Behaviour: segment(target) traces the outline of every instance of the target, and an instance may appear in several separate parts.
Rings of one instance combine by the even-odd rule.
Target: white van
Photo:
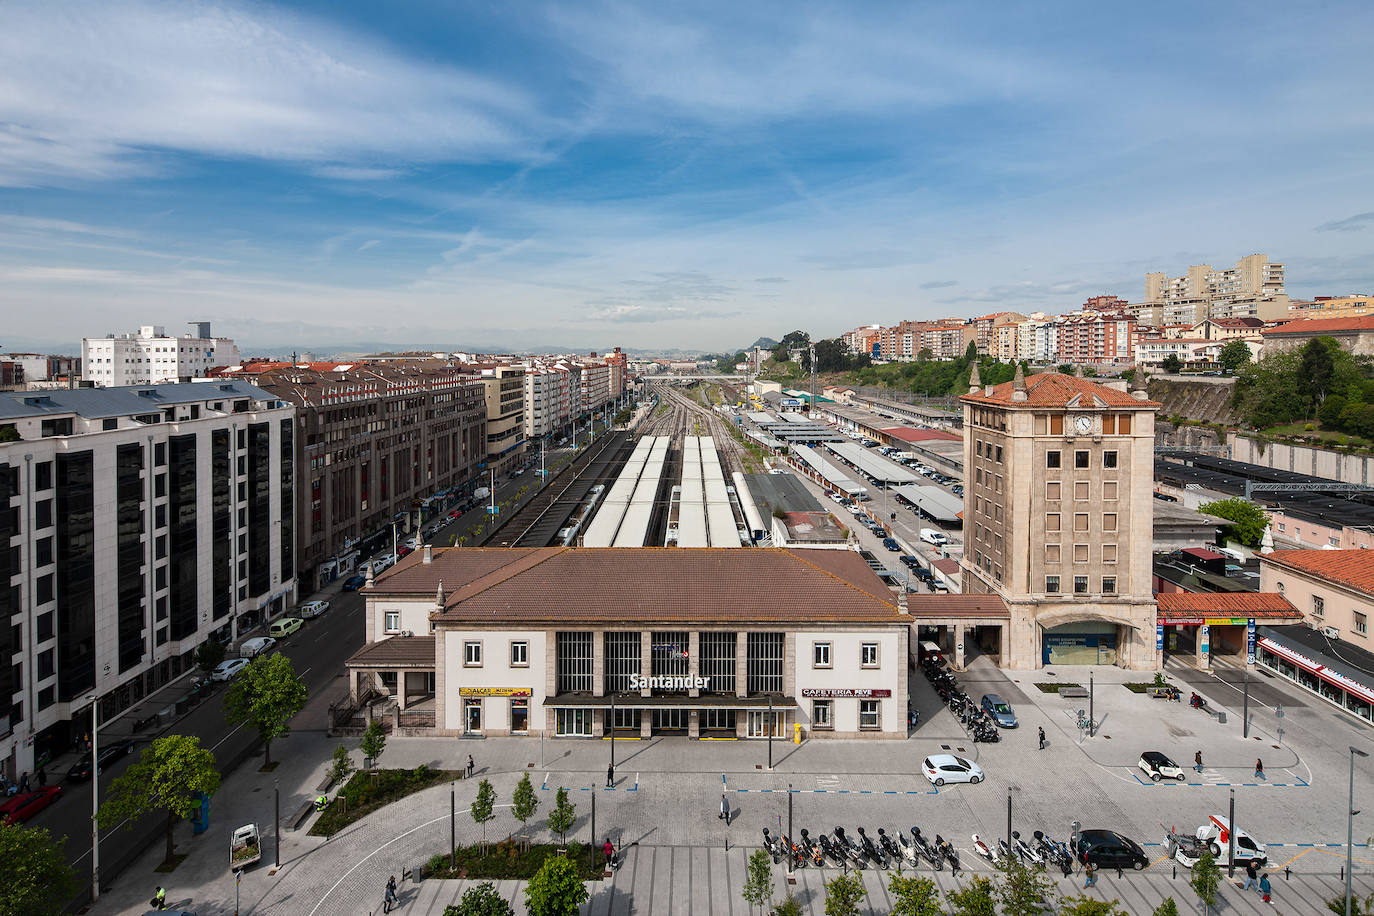
[[[945,534],[935,529],[927,528],[922,528],[920,534],[920,540],[926,543],[937,546],[943,546],[948,543],[948,539]]]

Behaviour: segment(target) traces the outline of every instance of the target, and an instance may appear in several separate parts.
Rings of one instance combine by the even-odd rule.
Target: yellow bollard
[[[800,744],[802,737],[802,726],[798,723],[794,723],[794,744]]]

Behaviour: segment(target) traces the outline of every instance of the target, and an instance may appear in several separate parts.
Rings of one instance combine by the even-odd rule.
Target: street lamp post
[[[279,779],[274,778],[274,816],[275,858],[275,866],[280,869],[280,802]]]
[[[1368,757],[1368,753],[1358,749],[1353,746],[1349,746],[1350,756],[1350,767],[1347,824],[1347,851],[1345,871],[1345,916],[1351,916],[1352,910],[1352,881],[1351,877],[1352,861],[1353,829],[1353,817],[1359,812],[1353,808],[1353,781],[1355,756]]]
[[[768,702],[767,720],[768,760],[768,768],[771,772],[773,768],[773,749],[772,742],[774,727],[774,723],[772,703],[772,699],[769,695]]]
[[[1229,823],[1227,853],[1228,860],[1227,871],[1228,878],[1234,876],[1235,858],[1235,801],[1234,788],[1230,788],[1229,793],[1229,799],[1228,822]]]
[[[92,826],[92,903],[99,899],[99,824],[98,820],[100,776],[98,745],[98,696],[91,694],[91,738],[92,796],[91,812]]]
[[[610,743],[610,766],[612,771],[614,770],[615,760],[614,752],[615,732],[615,710],[614,695],[612,695],[610,705],[610,714],[608,722],[609,737]]]

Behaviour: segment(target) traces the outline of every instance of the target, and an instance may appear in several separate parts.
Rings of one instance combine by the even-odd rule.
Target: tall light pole
[[[1249,668],[1247,664],[1244,673],[1244,694],[1243,717],[1243,738],[1249,738],[1249,715],[1248,711],[1249,705]]]
[[[1353,818],[1359,812],[1353,808],[1353,785],[1354,761],[1356,756],[1369,757],[1367,753],[1349,745],[1350,758],[1349,794],[1347,812],[1347,852],[1345,872],[1345,916],[1351,916],[1352,906],[1351,870],[1352,866]]]
[[[99,899],[99,821],[98,823],[100,773],[98,747],[98,697],[94,694],[90,694],[92,719],[91,734],[92,798],[91,810],[92,828],[92,903]]]

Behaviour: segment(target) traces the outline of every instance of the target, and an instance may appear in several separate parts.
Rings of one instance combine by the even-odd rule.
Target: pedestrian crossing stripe
[[[1133,776],[1140,785],[1153,788],[1190,787],[1258,787],[1281,788],[1285,787],[1296,788],[1310,787],[1310,783],[1297,776],[1295,783],[1271,782],[1246,782],[1236,783],[1227,781],[1209,782],[1179,782],[1172,780],[1155,782],[1143,779],[1137,774],[1133,772]]]
[[[761,788],[753,789],[736,787],[733,791],[740,793],[771,794],[862,794],[905,795],[909,796],[918,795],[939,795],[939,790],[933,787],[928,790],[860,790],[815,788],[817,789],[785,789]]]

